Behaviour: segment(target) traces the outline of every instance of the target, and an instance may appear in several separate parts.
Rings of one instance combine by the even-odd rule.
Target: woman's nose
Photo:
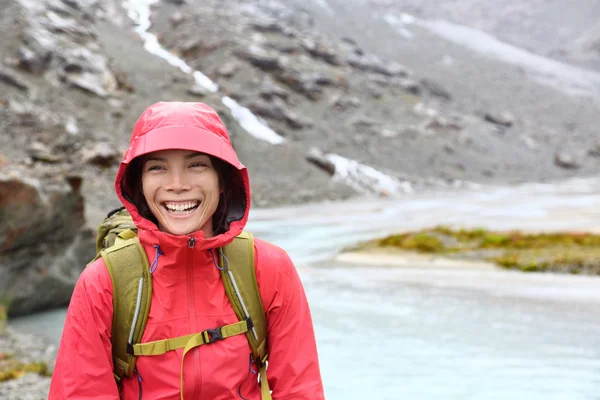
[[[190,189],[190,185],[187,178],[185,173],[181,171],[172,171],[169,177],[169,181],[166,189],[175,192],[180,192],[185,191]]]

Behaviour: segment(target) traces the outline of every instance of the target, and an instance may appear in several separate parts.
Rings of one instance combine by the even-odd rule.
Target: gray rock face
[[[10,173],[0,173],[0,253],[0,272],[3,278],[0,282],[0,298],[9,303],[9,315],[28,314],[38,310],[67,305],[75,283],[81,271],[94,256],[95,246],[94,234],[84,228],[84,208],[83,199],[80,193],[81,179],[77,177],[72,177],[62,180],[40,180],[28,177],[23,173],[15,170]]]

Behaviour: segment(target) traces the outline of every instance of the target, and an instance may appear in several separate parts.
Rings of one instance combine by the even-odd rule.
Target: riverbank
[[[57,348],[47,344],[35,335],[15,330],[9,326],[4,333],[0,334],[0,398],[7,400],[47,400],[50,381],[50,370],[54,364]]]

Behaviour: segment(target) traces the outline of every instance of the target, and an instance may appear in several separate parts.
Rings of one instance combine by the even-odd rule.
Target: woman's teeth
[[[165,206],[169,212],[171,212],[175,214],[188,214],[192,212],[194,208],[198,205],[198,202],[190,202],[188,203],[165,203]]]

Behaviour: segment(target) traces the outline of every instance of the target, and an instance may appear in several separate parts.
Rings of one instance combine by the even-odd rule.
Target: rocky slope
[[[416,8],[417,2],[361,1],[336,1],[162,0],[148,8],[147,1],[85,0],[0,0],[0,55],[0,199],[2,222],[0,233],[0,269],[9,272],[0,289],[0,299],[19,304],[17,293],[57,293],[12,307],[13,315],[66,304],[74,281],[93,248],[92,229],[107,212],[119,204],[112,191],[114,174],[135,120],[146,106],[161,100],[203,101],[218,109],[230,131],[235,148],[250,171],[255,206],[262,206],[345,198],[362,193],[395,196],[416,190],[472,182],[486,183],[552,179],[597,173],[600,168],[600,151],[598,140],[598,81],[595,74],[534,57],[503,46],[505,54],[517,54],[522,58],[510,58],[460,41],[455,29],[426,20],[435,18],[434,7]],[[256,137],[238,105],[250,110],[277,135],[277,144]],[[478,8],[457,8],[452,21],[465,24]],[[512,43],[526,48],[525,24],[516,29]],[[192,74],[195,69],[211,80],[208,84]],[[171,55],[152,45],[154,36]],[[489,32],[499,31],[497,22]]]

